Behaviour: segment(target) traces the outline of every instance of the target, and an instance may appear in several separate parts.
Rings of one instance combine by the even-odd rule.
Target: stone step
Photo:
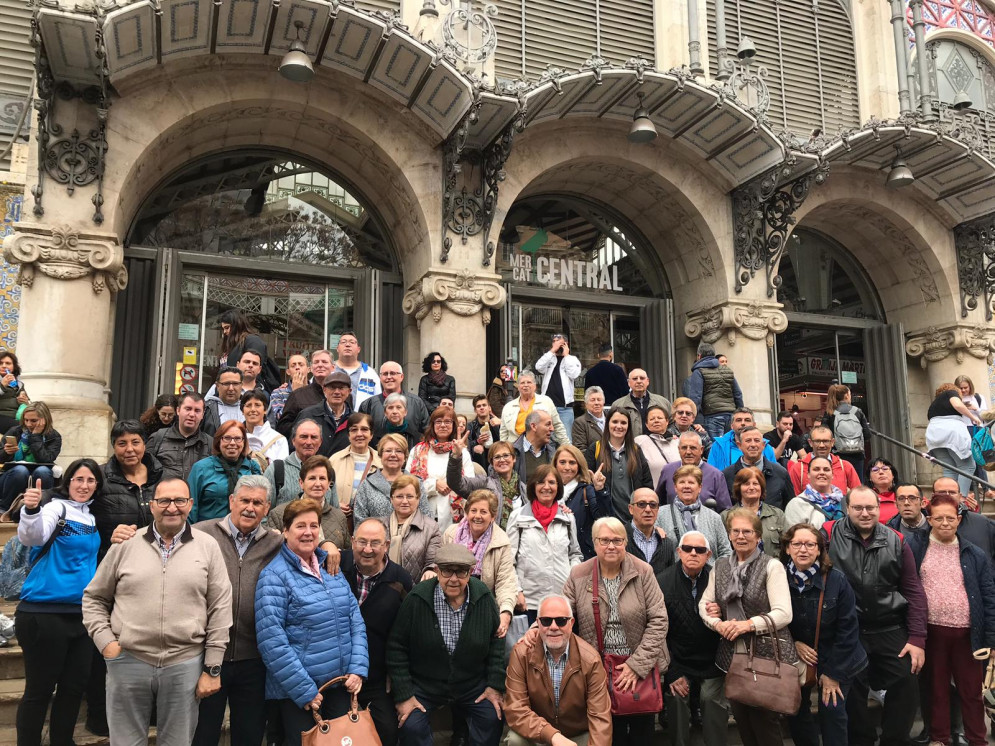
[[[21,649],[15,642],[11,642],[7,647],[0,648],[0,680],[23,679],[24,675],[24,671],[23,654]]]
[[[0,680],[0,727],[5,726],[14,726],[16,723],[16,711],[24,690],[24,678],[12,678]]]

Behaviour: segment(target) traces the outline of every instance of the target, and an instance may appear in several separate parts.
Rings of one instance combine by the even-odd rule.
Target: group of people
[[[517,395],[496,415],[485,396],[474,397],[472,418],[454,413],[455,385],[440,354],[428,355],[418,397],[405,391],[403,367],[389,360],[376,369],[361,360],[357,336],[342,334],[335,354],[321,349],[288,370],[289,384],[261,386],[267,356],[236,315],[222,325],[229,342],[212,392],[161,399],[139,420],[120,420],[111,431],[112,456],[104,465],[82,458],[67,466],[59,484],[43,471],[52,417],[40,402],[21,411],[16,444],[5,442],[5,454],[26,468],[8,505],[32,564],[14,621],[27,672],[17,723],[20,743],[39,744],[50,704],[52,746],[69,745],[83,694],[88,698],[87,728],[118,743],[144,743],[153,712],[162,744],[217,744],[228,708],[232,744],[296,744],[316,720],[344,716],[354,694],[370,713],[382,744],[432,744],[432,711],[452,708],[454,743],[497,746],[507,726],[509,744],[648,744],[661,711],[674,744],[690,743],[691,722],[700,719],[706,744],[726,744],[731,712],[745,744],[780,744],[782,713],[795,744],[873,744],[877,736],[867,713],[868,692],[885,690],[881,743],[906,743],[918,708],[932,743],[951,743],[950,684],[956,686],[969,745],[985,743],[982,652],[995,644],[995,524],[968,508],[968,494],[949,476],[936,480],[929,502],[884,459],[859,460],[851,444],[867,425],[845,386],[834,386],[831,411],[802,440],[790,412],[780,412],[774,430],[761,434],[728,365],[704,343],[682,396],[672,402],[652,392],[646,371],[615,366],[608,347],[587,375],[583,414],[573,418],[573,386],[580,371],[562,334],[535,366],[543,372],[542,394],[531,371],[519,374]],[[748,649],[797,670],[801,705],[789,714],[726,697],[726,674]],[[616,701],[637,686],[662,693],[660,708],[633,714]]]

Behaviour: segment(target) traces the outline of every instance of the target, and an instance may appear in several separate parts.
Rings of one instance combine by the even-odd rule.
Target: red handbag
[[[658,665],[654,664],[653,668],[646,677],[638,679],[634,688],[626,691],[620,691],[617,687],[618,672],[617,667],[626,662],[630,656],[604,653],[604,643],[600,612],[598,560],[593,561],[592,580],[593,608],[599,650],[606,670],[611,704],[611,713],[616,716],[623,716],[653,714],[660,712],[663,708],[663,696]]]

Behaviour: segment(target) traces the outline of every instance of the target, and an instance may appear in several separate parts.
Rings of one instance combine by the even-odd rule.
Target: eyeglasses
[[[674,412],[675,417],[676,416],[693,416],[692,412],[685,410],[679,410]]]
[[[621,547],[625,544],[625,539],[616,537],[599,537],[595,539],[602,547]]]
[[[391,495],[391,499],[400,502],[404,503],[413,501],[419,498],[417,498],[412,496],[400,494]]]
[[[399,455],[403,455],[402,456],[406,455],[406,451],[400,449],[394,448],[385,448],[382,453],[383,457],[389,454]]]
[[[793,541],[789,543],[789,547],[796,549],[801,549],[812,550],[817,548],[818,546],[817,542],[807,542]]]
[[[179,497],[175,498],[154,498],[153,501],[159,508],[168,508],[172,504],[179,508],[185,507],[192,499],[188,497]]]
[[[378,551],[385,546],[385,542],[378,540],[353,539],[353,544],[360,549],[365,549],[368,547],[374,551]]]
[[[441,364],[442,362],[442,360],[438,358],[432,360],[432,363],[437,363]]]
[[[564,616],[553,617],[543,616],[538,618],[538,622],[544,627],[550,627],[554,622],[559,627],[564,627],[571,621],[572,617]]]
[[[70,481],[75,484],[87,486],[94,486],[97,484],[97,480],[92,477],[88,478],[82,477],[73,477]]]
[[[705,555],[710,550],[706,547],[687,545],[682,545],[679,546],[681,550],[686,553],[693,553],[701,555]]]
[[[220,440],[223,443],[231,444],[242,443],[244,442],[244,438],[240,436],[222,436]]]
[[[445,424],[452,425],[455,421],[451,419],[438,419],[440,420],[436,420],[436,424]]]
[[[470,568],[463,567],[457,568],[447,567],[439,567],[439,574],[445,578],[449,578],[455,575],[457,577],[461,579],[465,579],[469,577],[470,573]]]
[[[754,529],[731,529],[729,532],[731,536],[742,536],[747,537],[755,534]]]
[[[960,494],[958,490],[947,490],[943,491],[934,491],[933,494],[935,496],[945,496],[958,497]]]
[[[878,510],[879,506],[875,505],[865,506],[850,505],[849,508],[853,511],[857,513],[872,513]]]
[[[888,471],[890,472],[891,468],[887,466],[881,465],[871,467],[870,472],[872,473],[876,473]]]
[[[895,498],[896,503],[909,504],[921,501],[922,498],[918,496],[900,496]]]
[[[401,371],[381,371],[380,375],[383,377],[394,376],[398,376],[402,374]]]
[[[506,453],[502,453],[496,455],[492,457],[492,461],[505,460],[514,458],[512,454]]]
[[[659,508],[659,503],[655,502],[643,501],[633,503],[631,504],[640,510],[644,510],[651,509],[655,510]]]
[[[936,523],[944,524],[949,524],[956,523],[958,517],[949,517],[945,516],[943,517],[931,517],[931,522]]]
[[[241,381],[234,381],[232,382],[218,382],[217,385],[219,387],[235,387],[241,385]]]

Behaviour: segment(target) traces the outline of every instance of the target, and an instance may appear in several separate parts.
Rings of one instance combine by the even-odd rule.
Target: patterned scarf
[[[445,384],[447,375],[446,371],[441,369],[437,371],[430,371],[426,376],[429,382],[436,386],[442,387]]]
[[[429,478],[427,466],[428,454],[430,448],[434,453],[439,454],[451,452],[455,444],[455,441],[440,442],[434,438],[429,442],[422,441],[414,447],[411,466],[410,473],[421,478],[423,481]]]
[[[508,519],[513,508],[514,502],[519,495],[519,481],[516,473],[512,472],[508,480],[499,477],[499,481],[501,486],[503,500],[501,508],[500,523],[502,528],[507,526]]]
[[[801,495],[803,497],[826,515],[828,520],[838,520],[843,518],[842,502],[844,496],[838,487],[831,485],[831,491],[828,496],[818,492],[809,483]]]
[[[687,506],[678,499],[674,502],[682,517],[685,527],[687,531],[696,531],[696,517],[702,506],[699,500]]]
[[[474,555],[476,559],[476,564],[472,572],[473,575],[479,578],[482,573],[482,563],[493,534],[493,524],[492,522],[478,540],[474,542],[468,521],[465,518],[459,522],[454,539],[454,543],[462,545],[468,548]]]
[[[786,568],[788,577],[794,582],[798,589],[799,593],[804,592],[806,585],[814,579],[818,575],[820,567],[818,560],[807,570],[798,570],[793,561],[788,561]]]

